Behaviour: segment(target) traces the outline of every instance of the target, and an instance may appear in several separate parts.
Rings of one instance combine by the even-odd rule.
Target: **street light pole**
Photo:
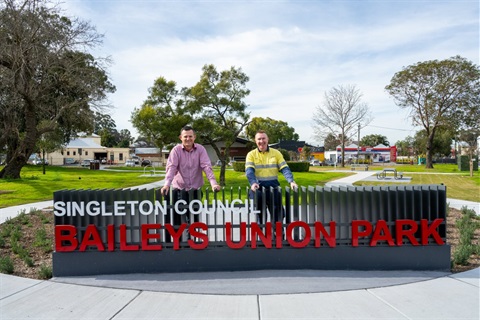
[[[360,142],[360,121],[358,124],[358,139],[357,144],[358,142],[357,149],[357,164],[359,164],[359,158]]]

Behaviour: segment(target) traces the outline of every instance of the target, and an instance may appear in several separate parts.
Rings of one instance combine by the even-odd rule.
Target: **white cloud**
[[[129,121],[133,108],[140,106],[148,94],[148,89],[159,76],[176,81],[179,87],[194,85],[199,79],[203,65],[213,63],[220,71],[234,66],[239,67],[251,78],[247,86],[252,91],[247,100],[252,116],[268,117],[289,122],[304,141],[317,144],[312,138],[311,115],[321,102],[325,91],[337,85],[355,84],[374,113],[375,119],[371,126],[363,130],[365,134],[384,134],[393,143],[415,133],[403,130],[414,130],[406,118],[406,112],[395,105],[384,89],[394,74],[404,67],[421,61],[447,58],[458,54],[479,64],[479,41],[478,2],[474,1],[359,1],[234,1],[66,1],[68,11],[97,25],[97,31],[106,33],[105,44],[100,53],[113,56],[114,64],[109,71],[118,91],[110,97],[115,108],[113,115],[119,129],[127,128],[135,133]]]

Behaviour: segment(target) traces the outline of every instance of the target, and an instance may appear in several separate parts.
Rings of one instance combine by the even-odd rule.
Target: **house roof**
[[[71,140],[66,147],[67,148],[82,148],[86,149],[91,148],[106,148],[94,142],[95,141],[91,138],[77,138],[72,140]]]
[[[271,144],[269,145],[275,148],[285,149],[283,150],[298,152],[298,148],[302,148],[306,146],[311,148],[312,152],[320,152],[324,151],[324,147],[317,147],[310,145],[304,141],[288,140],[283,140],[277,143]]]

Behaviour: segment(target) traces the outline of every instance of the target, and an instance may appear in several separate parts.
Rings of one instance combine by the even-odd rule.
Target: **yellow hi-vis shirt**
[[[245,168],[253,168],[255,171],[255,175],[259,182],[278,181],[278,175],[279,171],[288,166],[282,155],[279,151],[275,149],[269,148],[264,152],[260,152],[257,148],[247,153]]]

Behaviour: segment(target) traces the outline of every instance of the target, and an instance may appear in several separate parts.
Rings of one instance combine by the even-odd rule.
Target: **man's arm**
[[[292,171],[290,169],[287,165],[280,170],[280,171],[288,182],[289,182],[291,188],[294,189],[298,188],[298,185],[295,183]]]
[[[199,156],[200,156],[200,164],[201,168],[205,173],[207,178],[210,183],[213,190],[216,191],[220,191],[221,187],[218,183],[213,172],[212,166],[211,165],[211,161],[205,148],[202,146]]]

